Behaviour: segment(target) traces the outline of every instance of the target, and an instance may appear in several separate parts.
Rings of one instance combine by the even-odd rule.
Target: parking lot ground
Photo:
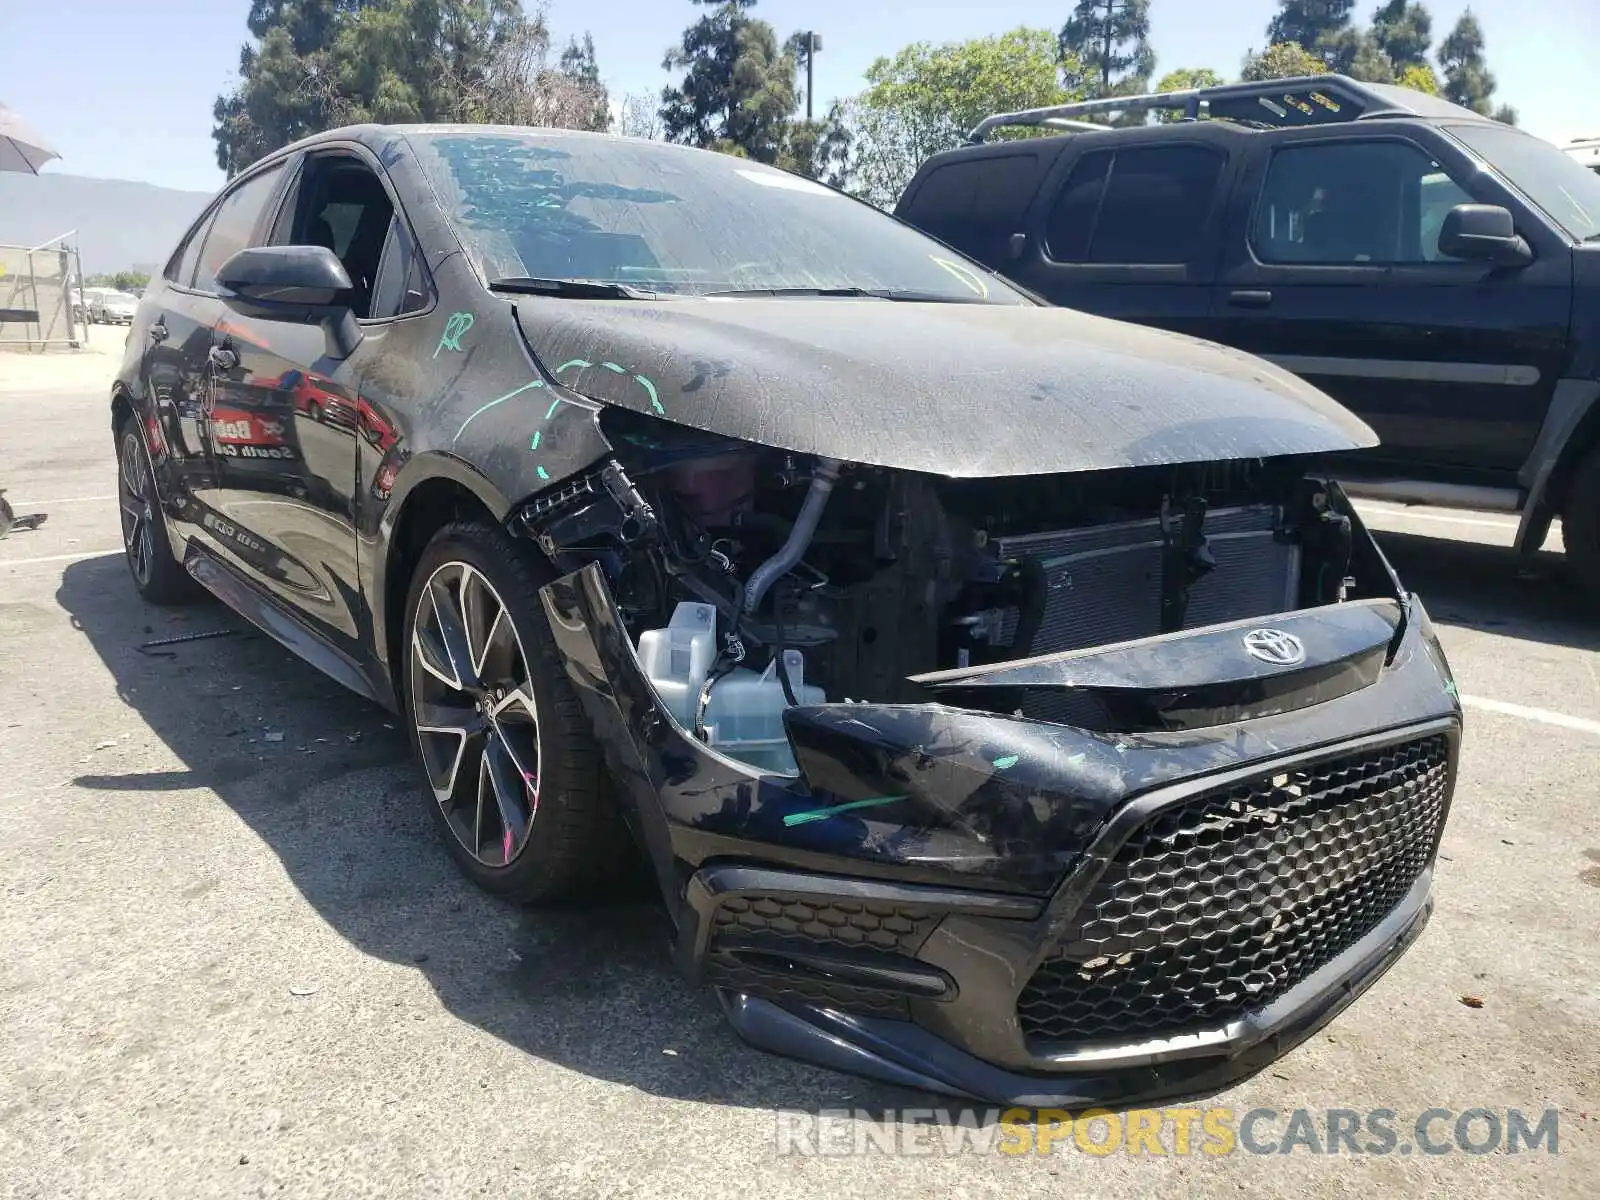
[[[19,511],[49,518],[0,544],[0,1195],[19,1197],[400,1196],[1077,1196],[1593,1196],[1600,1148],[1600,630],[1547,554],[1519,576],[1497,516],[1370,510],[1398,570],[1427,600],[1470,706],[1460,784],[1438,867],[1436,914],[1417,946],[1332,1025],[1257,1077],[1200,1105],[1275,1112],[1252,1127],[1254,1146],[1290,1153],[1171,1154],[1087,1154],[1067,1138],[1051,1155],[931,1151],[897,1125],[899,1151],[806,1156],[804,1139],[781,1138],[778,1111],[946,1109],[946,1118],[988,1122],[988,1113],[764,1055],[737,1041],[707,994],[690,989],[670,967],[665,921],[645,890],[598,905],[520,912],[474,891],[451,867],[434,834],[395,719],[343,692],[212,602],[168,612],[138,602],[121,559],[103,378],[9,374],[0,355],[0,481]],[[1469,1153],[1452,1143],[1458,1113],[1557,1112],[1558,1147]],[[1299,1108],[1327,1143],[1328,1110],[1393,1110],[1398,1139],[1391,1153],[1317,1153],[1288,1135]],[[235,634],[140,652],[145,641],[216,629]],[[1418,1116],[1447,1109],[1428,1129],[1446,1152],[1431,1154],[1413,1137]],[[1490,1145],[1491,1124],[1481,1115],[1466,1123],[1474,1146]],[[853,1126],[824,1148],[851,1150]]]

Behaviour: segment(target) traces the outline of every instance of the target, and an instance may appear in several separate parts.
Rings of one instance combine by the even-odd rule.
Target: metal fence
[[[0,245],[0,346],[43,350],[52,347],[78,347],[87,337],[87,312],[83,303],[81,263],[77,249],[69,243],[75,230],[36,247]]]

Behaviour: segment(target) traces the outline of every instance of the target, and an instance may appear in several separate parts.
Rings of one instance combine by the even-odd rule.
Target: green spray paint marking
[[[544,386],[542,380],[534,380],[505,395],[489,402],[468,416],[459,429],[452,441],[458,440],[465,430],[478,416],[492,408],[526,391]]]
[[[536,469],[536,473],[541,480],[545,481],[549,480],[550,477],[543,466],[538,466]]]
[[[557,397],[552,403],[545,415],[544,419],[549,420],[554,414],[563,402],[561,398]]]
[[[541,431],[537,430],[533,433],[530,448],[532,450],[537,450],[541,440]]]
[[[448,348],[453,351],[461,352],[460,339],[473,325],[475,317],[469,312],[456,312],[449,317],[433,356],[437,358],[441,350]]]
[[[659,401],[656,388],[651,380],[641,374],[637,374],[633,377],[645,390],[649,397],[652,408],[659,415],[665,415],[665,409]]]
[[[1006,770],[1016,765],[1019,760],[1019,756],[1015,755],[1008,755],[993,760],[993,766],[999,770]]]
[[[656,387],[649,378],[641,374],[636,374],[632,377],[647,393],[653,411],[659,415],[665,415],[665,409],[659,399]],[[587,360],[573,359],[556,368],[555,375],[574,368],[584,369],[597,365]],[[628,372],[626,368],[616,363],[608,361],[598,364],[603,368],[618,374],[626,375]]]
[[[863,808],[885,805],[906,799],[905,795],[895,795],[854,801],[817,810],[785,815],[782,823],[787,827],[823,820],[840,813]]]

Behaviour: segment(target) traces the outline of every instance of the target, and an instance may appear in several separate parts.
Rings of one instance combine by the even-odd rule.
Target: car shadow
[[[1406,586],[1420,596],[1436,624],[1476,629],[1524,640],[1581,649],[1600,649],[1600,613],[1567,573],[1562,555],[1543,551],[1522,564],[1510,547],[1378,530],[1375,537]]]
[[[521,909],[480,892],[457,871],[439,842],[399,719],[334,684],[217,603],[201,602],[174,612],[143,604],[133,593],[120,555],[71,564],[56,597],[114,677],[117,693],[184,764],[183,769],[133,774],[84,774],[73,782],[80,788],[125,791],[211,790],[273,850],[296,888],[322,919],[362,953],[419,971],[447,1012],[525,1052],[566,1068],[672,1098],[768,1109],[810,1110],[856,1104],[876,1109],[938,1100],[771,1056],[744,1045],[727,1024],[711,992],[691,987],[670,963],[668,919],[642,872],[609,895],[551,908]],[[223,631],[226,635],[160,645],[151,642]]]

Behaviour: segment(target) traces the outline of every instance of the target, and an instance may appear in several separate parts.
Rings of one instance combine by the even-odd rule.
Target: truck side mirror
[[[1502,266],[1523,266],[1533,261],[1533,254],[1525,239],[1516,233],[1512,215],[1506,208],[1495,205],[1465,203],[1453,207],[1446,215],[1441,228],[1438,244],[1441,253],[1460,259],[1490,262]]]

